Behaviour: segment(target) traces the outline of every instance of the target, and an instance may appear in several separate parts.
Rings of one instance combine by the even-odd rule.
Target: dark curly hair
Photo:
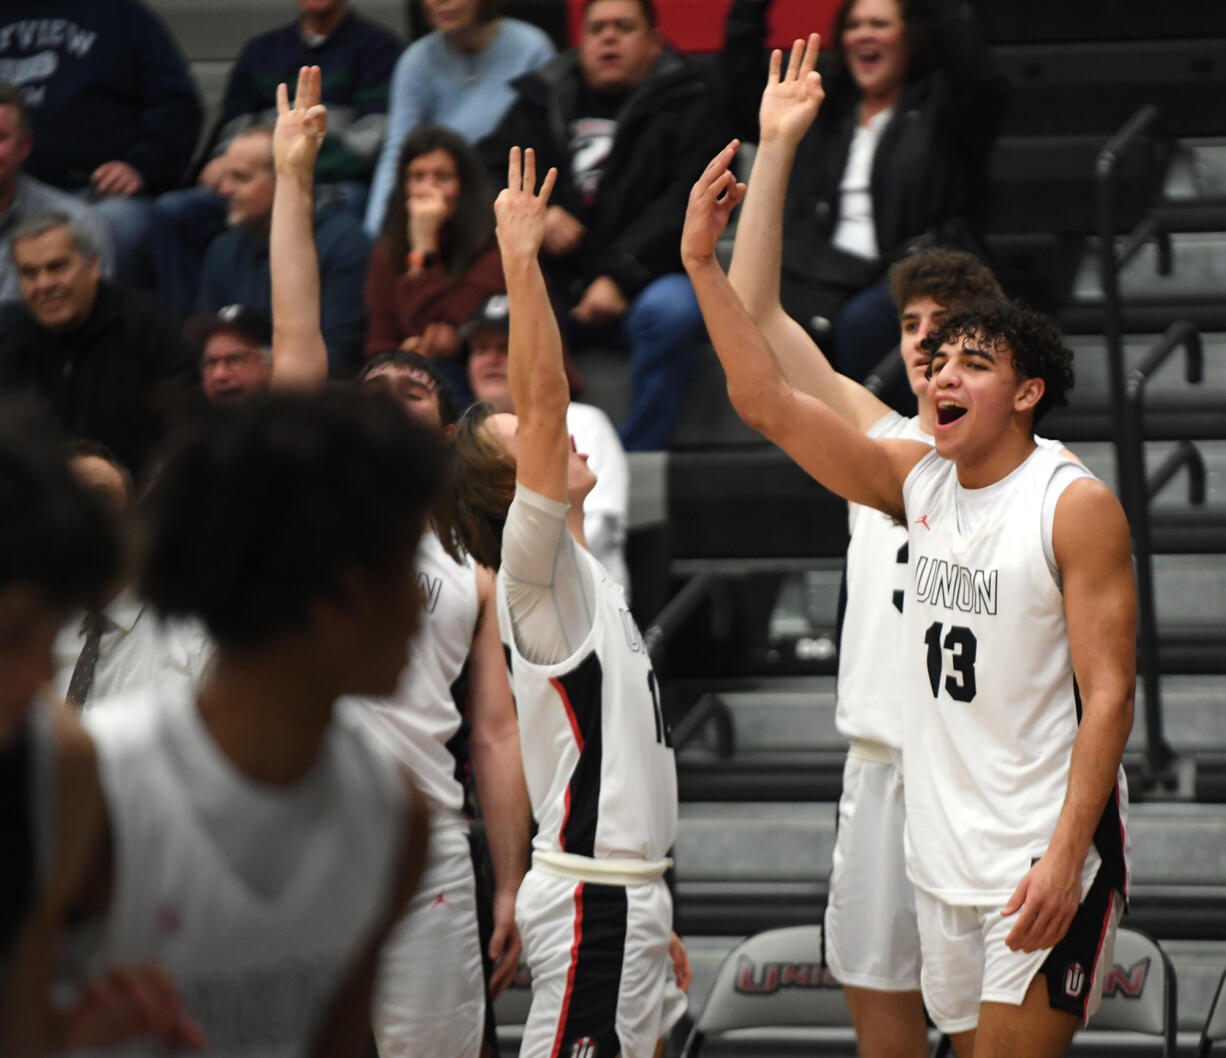
[[[393,571],[414,553],[428,513],[443,485],[444,467],[438,436],[411,420],[390,397],[338,386],[315,395],[269,394],[213,411],[171,452],[147,500],[148,546],[141,590],[164,615],[198,615],[221,646],[250,648],[305,626],[312,601],[336,596],[344,576],[355,569],[379,578]]]
[[[393,266],[400,275],[406,271],[406,257],[411,248],[408,231],[408,211],[405,198],[405,178],[409,164],[418,157],[439,150],[445,151],[454,161],[459,178],[460,194],[455,213],[444,225],[440,233],[440,257],[447,272],[454,280],[462,277],[476,258],[491,242],[494,230],[493,193],[489,178],[477,152],[462,136],[448,128],[431,124],[420,124],[407,132],[398,155],[393,186],[389,194],[381,237],[386,243]]]
[[[0,588],[23,583],[35,587],[49,606],[62,611],[99,605],[114,584],[119,569],[120,545],[115,522],[100,498],[76,480],[71,471],[59,430],[42,410],[22,399],[7,397],[0,401]]]
[[[1004,299],[1005,295],[991,270],[971,253],[935,247],[920,250],[908,255],[889,268],[888,279],[891,296],[897,310],[900,314],[910,302],[927,296],[948,311],[957,312],[964,311],[976,302],[991,299]]]
[[[998,299],[977,303],[968,310],[950,317],[924,339],[921,348],[932,357],[944,345],[971,339],[998,353],[1008,353],[1018,379],[1039,378],[1045,383],[1044,392],[1034,410],[1032,425],[1038,423],[1051,409],[1068,405],[1067,394],[1074,384],[1073,353],[1064,342],[1061,332],[1048,316],[1033,310],[1020,301]]]

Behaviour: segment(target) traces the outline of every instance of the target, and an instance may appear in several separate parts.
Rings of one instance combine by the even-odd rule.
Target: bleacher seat
[[[1220,979],[1201,1033],[1195,1058],[1208,1058],[1215,1045],[1226,1042],[1226,971],[1224,971]]]

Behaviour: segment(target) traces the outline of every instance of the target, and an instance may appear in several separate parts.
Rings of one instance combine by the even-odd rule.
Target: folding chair
[[[682,1058],[696,1058],[706,1038],[744,1029],[799,1027],[852,1027],[851,1017],[840,986],[830,978],[821,964],[821,927],[817,925],[770,930],[748,938],[730,952],[721,965],[702,1012],[683,1048]]]
[[[1163,1058],[1175,1058],[1177,1022],[1176,1017],[1177,989],[1174,969],[1168,956],[1153,938],[1139,930],[1120,928],[1116,936],[1112,966],[1104,983],[1102,1001],[1090,1024],[1087,1035],[1102,1031],[1130,1032],[1161,1037]],[[942,1036],[934,1053],[934,1058],[943,1058],[953,1053],[948,1036]],[[1226,1027],[1226,1014],[1219,1019]]]
[[[1214,1044],[1226,1041],[1226,972],[1224,972],[1218,983],[1200,1039],[1197,1051],[1197,1058],[1207,1058]]]

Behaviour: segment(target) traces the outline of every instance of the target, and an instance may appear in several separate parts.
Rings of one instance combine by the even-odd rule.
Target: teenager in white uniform
[[[418,582],[425,598],[422,623],[410,650],[410,661],[395,695],[387,699],[354,699],[360,716],[413,774],[431,807],[431,842],[423,880],[409,908],[384,947],[375,993],[374,1026],[379,1053],[386,1058],[477,1058],[493,1030],[478,917],[480,893],[475,875],[462,776],[469,753],[494,868],[493,927],[486,954],[490,962],[489,999],[497,998],[516,970],[521,947],[514,921],[515,897],[526,868],[530,813],[521,760],[517,722],[498,625],[493,573],[466,556],[447,552],[436,528],[424,533],[417,555]],[[397,352],[362,373],[363,385],[390,389],[410,415],[448,439],[455,431],[456,409],[446,382],[420,354]]]
[[[0,400],[0,1038],[6,1058],[32,1058],[79,1043],[114,1043],[130,1038],[157,1038],[167,1049],[196,1046],[200,1034],[186,1017],[167,975],[158,967],[126,966],[88,982],[81,996],[69,1007],[51,1003],[49,993],[61,931],[100,834],[103,808],[93,746],[74,712],[48,697],[52,642],[58,625],[71,607],[97,605],[119,568],[119,541],[97,498],[69,473],[61,435],[42,413],[21,401]]]
[[[940,486],[973,503],[974,491],[1001,483],[1027,546],[1016,555],[998,517],[986,516],[954,542],[948,557],[924,552],[953,578],[952,611],[898,648],[907,687],[903,736],[908,872],[917,889],[924,999],[938,1026],[953,1033],[961,1057],[1064,1054],[1077,1022],[1092,1011],[1101,963],[1108,958],[1125,877],[1120,760],[1130,726],[1135,668],[1135,604],[1127,524],[1115,496],[1076,464],[1035,445],[1032,423],[1071,384],[1070,356],[1047,321],[1009,303],[974,318],[934,351],[929,399],[934,407],[936,452],[918,441],[867,438],[825,404],[792,385],[714,258],[715,243],[745,192],[730,170],[735,142],[715,158],[693,189],[681,249],[738,412],[823,484],[842,496],[906,520],[911,560],[904,614],[908,623],[921,619],[916,592],[917,559],[936,518],[953,512],[924,505],[929,472],[940,477]],[[1044,624],[1038,649],[1054,656],[1039,681],[1013,679],[1033,653],[1025,641],[1035,618]],[[1040,558],[1049,585],[1040,595],[1034,555],[1043,555],[1042,510],[1052,511],[1051,568]],[[976,665],[976,634],[993,641],[983,652],[995,662],[1012,650],[1018,662],[991,672]],[[1009,720],[1016,713],[1042,723],[1047,740],[1022,735]],[[920,807],[923,798],[952,814],[943,830]],[[957,556],[972,543],[981,562],[990,554],[995,564],[969,568]],[[991,604],[996,613],[979,629],[992,585],[1006,586]],[[820,79],[809,68],[799,78],[820,101]],[[977,748],[973,757],[954,752],[959,739]],[[1006,867],[996,860],[1001,848],[1013,849]],[[927,725],[944,736],[919,739]],[[799,71],[803,45],[792,53]],[[1078,709],[1072,674],[1082,691]],[[1019,821],[1034,811],[1037,824]]]
[[[850,744],[844,771],[823,936],[825,961],[844,988],[862,1058],[924,1058],[928,1052],[927,1024],[920,989],[920,944],[913,887],[906,875],[903,837],[905,817],[901,762],[903,682],[898,667],[881,663],[897,649],[901,637],[908,554],[906,527],[873,508],[850,504],[845,609],[842,617],[835,725]],[[970,254],[940,249],[922,250],[903,259],[890,270],[891,293],[900,315],[900,353],[908,383],[918,402],[917,415],[901,416],[857,382],[836,372],[802,327],[785,312],[780,301],[783,207],[796,149],[817,114],[818,99],[805,84],[806,64],[815,60],[815,49],[795,60],[781,79],[778,59],[760,106],[760,139],[737,233],[728,279],[771,346],[791,384],[825,402],[852,426],[873,438],[902,438],[932,444],[935,411],[927,401],[929,356],[920,342],[949,312],[967,308],[976,298],[1004,295],[990,271]]]
[[[595,482],[582,455],[574,452],[566,431],[567,389],[560,338],[537,257],[543,235],[545,207],[556,175],[551,169],[537,197],[533,153],[528,150],[521,173],[519,148],[510,155],[508,187],[496,200],[497,230],[510,301],[510,377],[517,417],[481,409],[463,419],[455,444],[459,463],[458,507],[466,545],[478,560],[498,566],[499,623],[510,654],[528,789],[538,826],[532,865],[520,889],[517,916],[533,981],[533,999],[520,1053],[525,1058],[561,1056],[649,1058],[686,1005],[673,970],[670,897],[663,878],[678,816],[675,765],[649,659],[621,590],[584,548],[582,498]]]

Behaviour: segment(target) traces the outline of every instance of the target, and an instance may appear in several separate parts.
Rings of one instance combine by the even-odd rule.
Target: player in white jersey
[[[71,606],[97,605],[119,567],[119,542],[99,500],[70,473],[59,434],[43,415],[23,403],[6,400],[0,403],[0,1038],[6,1058],[24,1058],[86,1042],[102,1045],[130,1038],[158,1038],[169,1048],[198,1044],[198,1030],[188,1021],[164,971],[148,965],[124,967],[88,983],[78,1001],[65,1008],[47,1001],[62,926],[100,834],[103,808],[93,744],[72,712],[47,696],[55,629]]]
[[[678,818],[675,765],[651,664],[622,592],[583,545],[583,498],[595,482],[583,456],[574,451],[565,427],[568,395],[560,337],[537,258],[543,234],[545,209],[556,174],[552,169],[536,196],[534,152],[510,151],[508,186],[496,200],[497,230],[510,302],[510,380],[517,417],[480,408],[463,419],[457,437],[456,521],[474,558],[498,567],[499,622],[510,657],[528,789],[538,826],[532,866],[519,892],[517,916],[533,981],[533,1000],[520,1052],[525,1058],[581,1055],[585,1058],[649,1058],[685,1008],[673,959],[684,960],[671,932],[672,903],[663,878]]]
[[[908,553],[906,528],[879,511],[853,503],[849,509],[850,540],[846,560],[846,606],[841,623],[836,708],[836,727],[848,740],[823,935],[825,961],[844,988],[862,1058],[923,1058],[928,1052],[927,1024],[920,989],[920,946],[913,887],[906,876],[901,751],[903,687],[897,667],[881,663],[900,643]],[[783,205],[797,147],[817,113],[817,102],[800,75],[809,53],[781,78],[776,65],[761,98],[759,143],[738,228],[728,279],[775,353],[791,384],[826,402],[847,422],[874,438],[906,438],[931,444],[935,413],[926,400],[929,357],[920,342],[941,319],[984,296],[1004,296],[990,271],[970,254],[938,249],[922,250],[896,263],[890,271],[891,291],[900,315],[900,353],[907,382],[918,401],[917,415],[899,415],[859,383],[836,372],[806,332],[783,308],[780,299]]]
[[[514,920],[515,897],[526,868],[530,811],[523,775],[517,723],[498,626],[493,573],[463,554],[450,554],[435,530],[425,533],[417,554],[418,581],[425,599],[422,624],[411,646],[410,663],[393,698],[355,700],[360,716],[408,768],[431,803],[431,844],[420,889],[383,950],[375,992],[374,1029],[380,1055],[473,1058],[497,1044],[487,998],[496,998],[516,972],[521,946]],[[409,414],[447,439],[455,432],[456,408],[446,382],[421,354],[398,352],[373,360],[361,375],[364,386],[389,390]],[[483,948],[478,904],[490,898],[478,883],[465,808],[465,786],[461,777],[469,756],[493,863],[492,932]]]
[[[1012,599],[989,633],[1022,653],[1032,604],[1068,630],[1058,638],[1064,670],[1025,688],[1040,700],[1021,707],[1002,680],[985,674],[974,708],[957,713],[980,752],[962,773],[913,744],[924,722],[975,686],[975,644],[950,626],[900,648],[908,671],[904,739],[909,875],[921,890],[939,880],[934,904],[917,899],[923,960],[922,991],[938,1026],[953,1033],[960,1056],[1065,1054],[1077,1021],[1092,1010],[1097,967],[1109,950],[1125,874],[1122,832],[1106,833],[1119,816],[1119,764],[1131,721],[1135,671],[1135,605],[1127,525],[1118,503],[1106,487],[1088,476],[1060,483],[1051,456],[1034,445],[1033,423],[1071,384],[1070,355],[1047,322],[1011,303],[947,325],[949,342],[934,344],[929,400],[934,411],[936,452],[917,441],[868,439],[825,404],[789,383],[769,344],[739,301],[714,256],[715,243],[746,191],[729,170],[737,145],[734,141],[712,161],[692,191],[681,250],[738,412],[835,493],[905,520],[910,531],[911,571],[904,611],[915,595],[917,538],[929,531],[934,512],[911,506],[922,460],[939,464],[949,487],[968,492],[1007,481],[1005,493],[1018,486],[1009,476],[1029,462],[1062,487],[1051,504],[1053,568],[1062,590],[1038,600]],[[1013,834],[1001,822],[1028,801],[1031,775],[1058,773],[1063,787],[1037,842],[1024,832],[1009,891],[1001,897],[998,877],[959,871],[986,870],[977,851],[935,865],[917,839],[915,791],[931,783],[979,845],[991,850],[987,836],[1007,844]],[[1010,743],[1011,729],[1002,716],[1033,707],[1068,740],[1039,745]],[[797,42],[790,73],[820,103],[820,81]],[[974,528],[1002,565],[1008,558],[991,541],[1001,522],[989,519]],[[968,570],[969,588],[955,577],[955,608],[976,588],[975,573]],[[1041,505],[1028,511],[1030,535],[1042,543]],[[1103,862],[1089,891],[1084,877],[1096,855]],[[1075,674],[1082,693],[1078,703],[1064,671]]]

